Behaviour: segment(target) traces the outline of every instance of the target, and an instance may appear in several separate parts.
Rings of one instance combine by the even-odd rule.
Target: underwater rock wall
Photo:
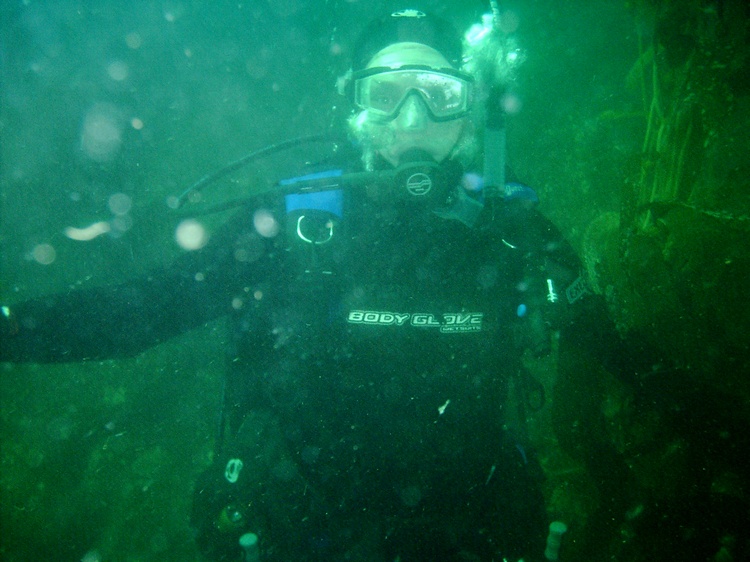
[[[628,76],[642,90],[646,127],[640,158],[632,161],[638,165],[624,178],[619,218],[607,213],[590,222],[583,241],[584,257],[592,286],[607,297],[611,311],[623,333],[636,331],[665,350],[667,358],[701,382],[750,399],[750,388],[743,373],[747,373],[750,309],[743,295],[750,270],[750,244],[746,241],[750,225],[750,139],[746,133],[750,118],[750,98],[748,58],[746,5],[738,2],[704,3],[649,2],[635,5],[636,24],[653,23],[653,32],[647,38],[639,31],[640,56]]]
[[[630,71],[623,67],[620,88],[599,99],[593,74],[585,89],[591,94],[590,104],[572,108],[565,119],[550,116],[547,139],[529,141],[555,154],[553,162],[521,162],[544,192],[545,209],[579,250],[591,289],[604,297],[621,336],[638,344],[631,352],[654,354],[653,372],[644,373],[634,382],[619,381],[582,356],[559,356],[559,371],[577,373],[555,381],[548,422],[558,441],[543,458],[552,487],[550,506],[585,528],[571,531],[567,554],[574,559],[600,552],[603,559],[632,560],[698,559],[703,560],[739,560],[748,555],[748,471],[743,456],[750,427],[750,302],[745,293],[750,274],[750,134],[750,43],[748,3],[738,1],[719,2],[654,0],[629,2],[630,28],[622,42],[633,47]],[[618,64],[620,51],[615,47],[607,64]]]
[[[750,474],[741,453],[750,446],[750,304],[744,293],[750,274],[750,158],[750,66],[749,7],[742,0],[711,1],[636,0],[620,4],[552,3],[523,21],[528,59],[520,77],[524,109],[509,120],[510,160],[520,176],[540,191],[543,212],[559,226],[581,255],[590,288],[606,299],[609,314],[635,356],[653,356],[653,370],[631,381],[621,380],[584,355],[562,350],[549,361],[529,361],[530,371],[545,387],[549,401],[545,408],[528,416],[531,436],[546,473],[549,514],[570,523],[561,555],[568,559],[657,560],[741,560],[750,555],[747,535]]]

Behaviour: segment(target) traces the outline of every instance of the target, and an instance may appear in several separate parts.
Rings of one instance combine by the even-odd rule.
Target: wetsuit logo
[[[349,324],[359,324],[379,326],[403,326],[407,325],[422,328],[430,328],[437,329],[442,333],[455,333],[478,332],[482,330],[483,313],[477,312],[444,313],[440,315],[428,313],[407,313],[372,311],[355,310],[349,312],[347,320]]]

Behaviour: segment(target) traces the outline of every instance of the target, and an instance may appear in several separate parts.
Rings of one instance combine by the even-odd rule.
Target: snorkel
[[[464,70],[475,76],[477,89],[486,91],[485,111],[483,191],[486,198],[501,198],[505,196],[506,134],[506,111],[504,105],[507,101],[507,86],[513,81],[517,67],[523,62],[523,55],[510,34],[516,25],[505,25],[496,0],[490,0],[491,13],[483,14],[481,23],[474,24],[464,35]],[[509,19],[514,16],[507,12],[504,18]]]

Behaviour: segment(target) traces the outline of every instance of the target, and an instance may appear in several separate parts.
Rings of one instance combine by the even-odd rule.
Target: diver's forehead
[[[366,68],[381,67],[397,68],[406,65],[421,65],[430,66],[436,68],[450,68],[451,64],[440,52],[424,44],[411,42],[402,42],[389,45],[374,55]]]

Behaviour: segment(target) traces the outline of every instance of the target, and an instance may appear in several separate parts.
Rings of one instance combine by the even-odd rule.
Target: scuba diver
[[[533,560],[542,558],[547,521],[538,462],[508,420],[508,391],[521,371],[524,351],[545,352],[552,330],[575,331],[575,320],[588,307],[576,255],[554,227],[535,209],[536,197],[529,188],[506,179],[501,114],[481,147],[476,120],[482,95],[476,75],[463,71],[463,39],[447,21],[411,8],[390,13],[365,29],[353,50],[351,71],[341,80],[341,90],[356,108],[349,122],[351,147],[336,154],[336,168],[308,170],[253,198],[200,249],[186,253],[169,266],[116,286],[54,295],[3,308],[0,360],[16,362],[63,362],[127,357],[224,315],[231,324],[223,413],[213,463],[196,483],[192,518],[197,544],[208,560],[360,560],[383,561]],[[500,100],[485,92],[488,107]]]

